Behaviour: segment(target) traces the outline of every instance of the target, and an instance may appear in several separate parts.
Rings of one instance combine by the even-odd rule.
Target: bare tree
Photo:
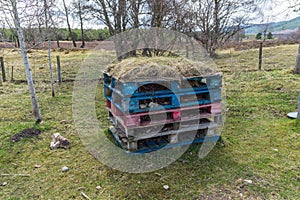
[[[297,0],[290,0],[290,9],[291,7],[294,11],[295,12],[299,12],[300,10],[300,2]]]
[[[16,0],[8,0],[6,1],[1,1],[2,7],[2,11],[6,12],[5,13],[9,12],[13,18],[14,24],[17,30],[18,37],[20,45],[20,49],[23,62],[25,70],[26,76],[32,103],[33,113],[36,120],[36,123],[40,123],[42,119],[42,117],[40,113],[36,94],[32,79],[32,77],[30,65],[28,60],[24,37],[19,14],[20,10],[18,9],[18,5]]]
[[[163,24],[164,17],[166,16],[166,9],[168,2],[169,1],[159,0],[147,0],[148,7],[149,11],[150,16],[151,14],[150,20],[151,18],[150,25],[152,27],[161,27],[165,26]]]
[[[49,6],[47,2],[47,0],[44,0],[44,10],[45,22],[45,26],[46,38],[48,45],[48,59],[50,74],[51,89],[52,93],[52,97],[56,96],[55,95],[54,87],[53,74],[52,66],[51,53],[51,41],[49,33],[49,25],[48,27],[49,20]]]
[[[82,0],[74,0],[73,3],[72,3],[76,11],[75,12],[75,13],[78,17],[79,18],[81,33],[81,37],[82,43],[80,47],[80,48],[84,48],[85,46],[85,39],[83,23],[84,19],[84,11],[83,13],[84,5],[84,1]]]
[[[175,30],[187,33],[200,41],[211,55],[214,55],[216,49],[236,33],[241,30],[242,25],[250,18],[244,13],[249,7],[254,5],[254,1],[244,0],[158,0],[90,0],[88,6],[89,10],[95,18],[96,18],[107,26],[112,36],[129,29],[136,28],[157,27]]]
[[[138,1],[131,0],[133,1],[123,0],[92,0],[86,7],[90,12],[93,17],[97,19],[101,22],[108,27],[109,32],[111,36],[113,36],[120,33],[132,28],[130,25],[131,23],[135,25],[136,28],[139,27],[139,6],[142,1]],[[119,60],[124,59],[122,58],[128,57],[129,54],[123,55],[121,54],[122,50],[126,47],[126,40],[119,37],[114,37],[114,41],[116,48],[116,55]],[[131,12],[132,4],[135,4],[135,10]],[[134,16],[134,20],[130,18]],[[134,52],[131,53],[134,54]]]
[[[73,46],[76,47],[76,43],[74,33],[73,33],[70,25],[69,16],[69,10],[66,4],[65,0],[62,0],[63,2],[64,11],[65,15],[68,28],[69,33],[73,43]]]
[[[91,13],[93,17],[97,19],[102,23],[108,27],[110,35],[114,35],[120,33],[128,29],[129,16],[128,12],[129,8],[129,1],[125,0],[93,0],[89,2],[89,3],[86,7]]]
[[[249,18],[244,12],[245,7],[252,5],[249,1],[227,0],[198,0],[193,3],[189,0],[190,10],[195,21],[193,26],[190,30],[194,33],[194,37],[202,43],[210,55],[214,55],[217,48],[222,45],[227,41],[235,34],[241,30],[242,25],[246,23]],[[242,14],[237,14],[239,12]]]
[[[130,0],[131,9],[128,11],[129,19],[130,17],[129,23],[132,28],[139,28],[141,24],[140,14],[142,13],[144,4],[144,0]]]

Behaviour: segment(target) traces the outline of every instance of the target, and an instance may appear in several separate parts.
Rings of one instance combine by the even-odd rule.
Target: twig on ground
[[[81,195],[85,198],[89,200],[91,200],[85,193],[81,192]]]
[[[15,176],[28,177],[31,175],[29,174],[1,174],[1,176]]]

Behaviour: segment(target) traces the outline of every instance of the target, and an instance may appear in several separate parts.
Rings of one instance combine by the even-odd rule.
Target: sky
[[[273,22],[286,21],[300,16],[300,12],[294,12],[292,8],[289,7],[292,5],[292,1],[282,0],[269,0],[269,3],[265,3],[267,4],[261,6],[262,13],[262,17],[259,17],[261,18],[255,20],[255,23],[264,23]]]
[[[300,16],[300,12],[294,12],[292,8],[288,8],[293,4],[293,2],[299,3],[299,0],[265,0],[267,3],[260,5],[261,14],[258,15],[258,13],[253,14],[253,18],[256,18],[249,23],[254,23],[258,24],[265,23],[282,21],[286,21],[297,17]],[[89,22],[84,24],[84,28],[103,28],[106,26],[100,24],[92,23]],[[74,29],[74,27],[79,28],[79,23],[71,18],[70,17],[71,23],[71,25]],[[69,0],[65,1],[68,3],[71,1]],[[63,24],[64,27],[66,27],[66,24]]]
[[[256,12],[253,17],[256,19],[250,22],[253,23],[258,23],[256,24],[275,22],[283,21],[287,21],[291,19],[293,19],[300,16],[300,12],[294,12],[292,8],[290,8],[294,1],[295,2],[299,2],[299,0],[265,0],[268,2],[264,4],[260,7],[261,13],[259,16]],[[88,23],[87,28],[102,28],[106,27],[103,25],[89,24]]]
[[[256,18],[250,23],[257,23],[257,24],[273,22],[286,21],[300,16],[300,12],[294,12],[292,8],[289,7],[293,4],[293,1],[297,2],[298,0],[267,0],[268,2],[263,5],[261,5],[261,14],[258,16],[257,12],[253,17]],[[86,24],[86,28],[103,28],[106,26],[102,25],[90,24]],[[74,26],[77,26],[75,21]]]

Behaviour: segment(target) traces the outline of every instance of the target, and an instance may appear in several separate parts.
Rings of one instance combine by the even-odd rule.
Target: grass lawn
[[[107,167],[94,158],[84,147],[76,131],[72,116],[72,99],[73,81],[83,60],[89,55],[89,51],[54,51],[52,56],[60,55],[64,81],[60,86],[56,85],[56,96],[52,99],[47,62],[47,52],[39,50],[29,54],[31,66],[36,78],[36,89],[43,120],[41,124],[36,127],[43,131],[39,138],[24,139],[17,143],[9,142],[10,138],[24,129],[35,126],[31,111],[31,103],[25,79],[24,71],[18,52],[11,50],[2,50],[7,70],[14,66],[14,82],[3,82],[0,89],[0,184],[7,182],[6,186],[0,186],[0,199],[84,199],[81,192],[93,199],[275,199],[300,199],[300,122],[286,118],[286,113],[297,110],[297,101],[300,88],[300,76],[292,73],[296,58],[297,50],[297,45],[264,48],[263,71],[257,71],[257,62],[258,50],[249,50],[241,51],[225,50],[218,52],[218,56],[215,60],[224,78],[224,92],[227,113],[222,134],[222,142],[218,143],[208,156],[200,160],[197,155],[200,145],[192,145],[181,158],[167,167],[154,172],[142,174],[130,174],[114,170]],[[72,141],[72,146],[69,150],[59,149],[50,151],[51,134],[58,132]],[[97,99],[97,115],[100,121],[106,122],[106,112],[100,83]],[[68,166],[70,170],[66,172],[61,171],[62,166]],[[163,185],[169,185],[169,190],[164,189]],[[24,174],[29,176],[17,176],[17,174]],[[54,63],[54,74],[57,67]],[[253,181],[248,184],[246,180]]]

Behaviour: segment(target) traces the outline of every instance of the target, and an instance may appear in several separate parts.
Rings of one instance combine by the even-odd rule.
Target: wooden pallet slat
[[[218,88],[222,86],[222,74],[218,73],[214,75],[194,77],[182,77],[182,81],[174,80],[158,80],[152,81],[130,82],[125,82],[121,80],[119,82],[115,77],[111,76],[106,73],[103,73],[104,85],[105,88],[109,89],[114,92],[118,93],[123,96],[121,97],[142,96],[157,95],[161,94],[187,92],[191,92],[204,89],[205,88],[209,89]],[[157,88],[152,89],[150,85],[156,85]],[[146,86],[146,90],[139,91],[139,90]]]
[[[119,107],[112,104],[107,99],[107,108],[111,113],[114,117],[118,118],[125,127],[138,126],[142,126],[149,125],[146,120],[148,119],[154,126],[154,124],[158,125],[163,123],[167,123],[182,121],[186,120],[186,118],[191,119],[209,118],[215,115],[218,115],[222,113],[222,103],[218,103],[203,105],[199,105],[191,107],[186,107],[168,110],[157,111],[147,112],[132,114],[127,114],[121,111]],[[163,121],[159,120],[161,115]]]
[[[137,126],[132,128],[127,128],[123,126],[125,125],[121,123],[118,118],[112,118],[115,120],[112,120],[114,125],[119,129],[128,137],[130,141],[138,140],[160,136],[176,134],[181,133],[188,131],[194,131],[199,129],[214,128],[218,127],[223,123],[219,120],[223,119],[219,116],[215,118],[220,121],[213,121],[214,119],[209,120],[205,118],[200,120],[196,119],[187,121],[183,121],[175,123],[167,123],[160,125],[154,125],[145,127],[141,126]]]
[[[105,96],[107,100],[116,105],[122,112],[127,113],[139,113],[148,112],[151,110],[155,110],[160,111],[158,110],[173,109],[183,107],[189,107],[193,106],[210,104],[218,102],[221,102],[222,98],[222,92],[221,88],[217,88],[217,89],[197,91],[185,93],[175,94],[166,94],[157,96],[153,95],[154,96],[137,97],[127,98],[123,98],[117,94],[113,93],[112,92],[110,96],[106,94],[110,92],[105,92]]]
[[[207,131],[213,132],[215,133],[208,137],[207,138],[206,133],[202,134],[198,134],[186,132],[184,134],[180,134],[174,135],[174,134],[163,136],[159,136],[155,138],[150,138],[144,139],[137,141],[126,142],[121,140],[119,134],[120,130],[117,129],[113,127],[111,127],[110,129],[109,127],[109,132],[115,139],[116,140],[119,147],[122,148],[127,151],[127,153],[135,154],[136,153],[140,154],[141,153],[149,153],[149,152],[158,150],[162,148],[173,148],[192,144],[197,143],[203,143],[204,141],[209,142],[215,142],[219,140],[220,138],[220,134],[218,134],[216,129],[213,129],[199,130],[203,132],[209,132]]]

